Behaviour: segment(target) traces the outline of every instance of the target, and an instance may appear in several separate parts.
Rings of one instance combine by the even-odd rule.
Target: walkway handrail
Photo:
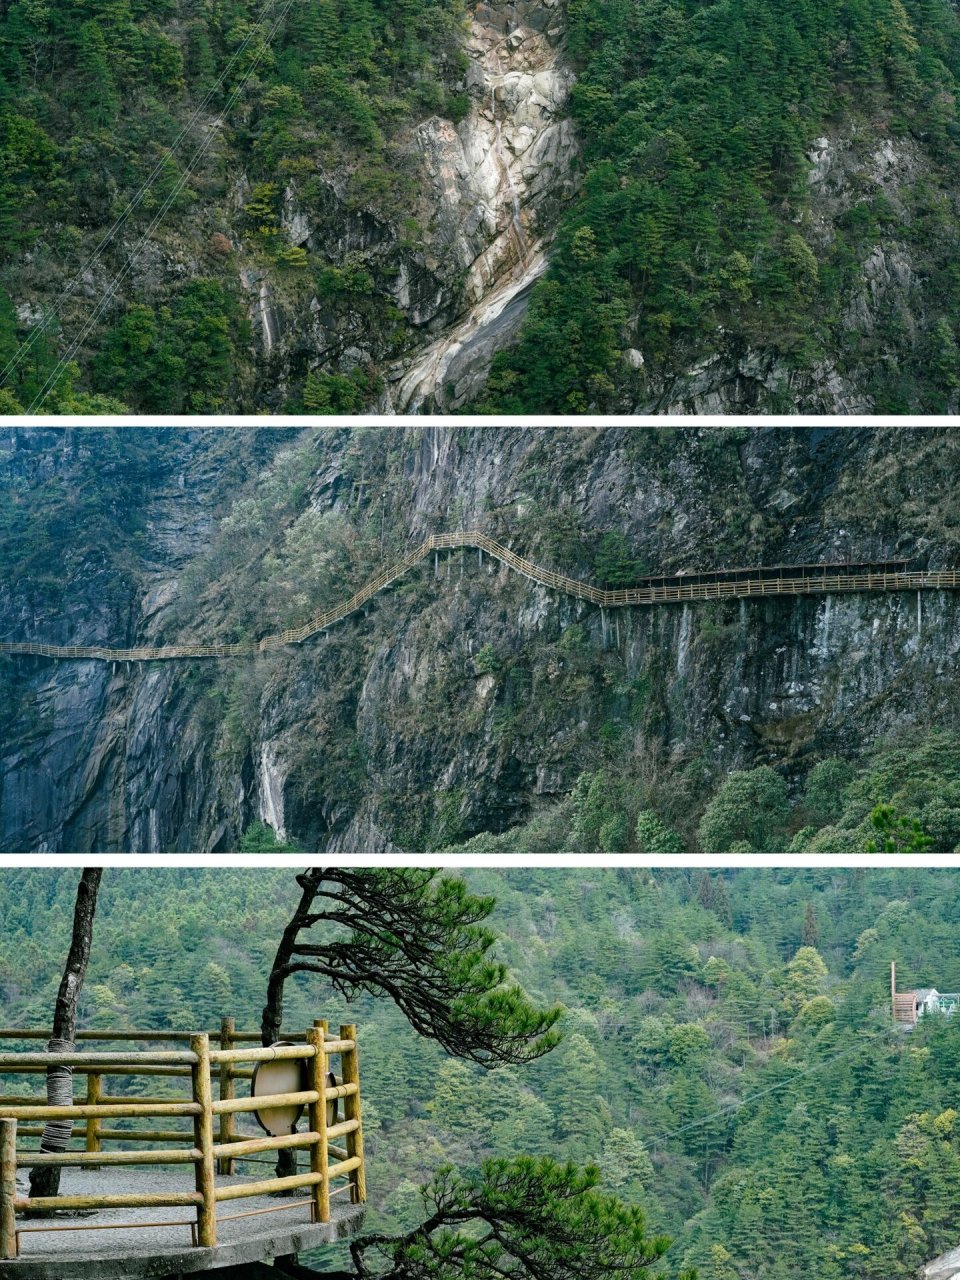
[[[341,604],[321,612],[302,625],[263,637],[259,642],[171,645],[154,647],[62,646],[36,642],[0,642],[0,653],[35,655],[48,658],[114,661],[147,661],[181,659],[248,657],[304,641],[350,615],[432,553],[473,547],[540,585],[605,608],[736,598],[857,592],[960,589],[960,570],[914,570],[871,572],[837,572],[835,566],[803,566],[790,576],[744,578],[734,581],[684,582],[650,582],[630,588],[608,589],[543,568],[481,532],[474,530],[429,535],[418,547],[382,571]],[[850,571],[863,568],[858,565],[850,565]]]
[[[186,1206],[196,1209],[195,1245],[211,1249],[217,1242],[217,1206],[222,1202],[307,1187],[312,1221],[329,1222],[331,1193],[348,1192],[352,1203],[361,1203],[366,1196],[356,1029],[352,1023],[340,1026],[339,1035],[329,1035],[326,1022],[318,1021],[304,1033],[302,1044],[234,1048],[239,1040],[260,1039],[254,1033],[236,1032],[232,1019],[224,1018],[219,1033],[220,1049],[211,1049],[209,1032],[191,1034],[189,1051],[112,1053],[0,1053],[0,1073],[44,1073],[51,1065],[66,1065],[88,1076],[87,1101],[67,1106],[52,1106],[32,1098],[0,1095],[0,1260],[19,1257],[18,1214],[43,1211]],[[21,1197],[16,1186],[16,1168],[125,1165],[177,1165],[192,1164],[195,1170],[194,1189],[155,1193],[97,1194]],[[310,1151],[310,1172],[226,1185],[217,1183],[216,1172],[231,1173],[234,1160],[254,1153],[292,1148]],[[152,1074],[163,1067],[191,1077],[189,1098],[111,1097],[103,1093],[103,1078],[116,1074]],[[304,1087],[292,1092],[237,1098],[234,1081],[253,1074],[237,1065],[277,1060],[303,1061],[306,1074]],[[300,1104],[309,1108],[307,1132],[257,1137],[237,1134],[235,1115]],[[86,1121],[76,1134],[86,1142],[84,1151],[44,1152],[17,1148],[17,1136],[39,1137],[43,1127],[21,1126],[22,1121],[47,1121],[55,1119]],[[193,1131],[142,1132],[101,1128],[102,1119],[137,1119],[161,1116],[190,1119]],[[106,1141],[185,1142],[185,1148],[152,1147],[146,1150],[104,1151]],[[328,1124],[327,1104],[343,1098],[344,1120]],[[332,1056],[340,1056],[340,1083],[330,1084],[328,1074]],[[213,1097],[214,1077],[219,1081],[218,1098]],[[330,1143],[342,1138],[343,1147]]]

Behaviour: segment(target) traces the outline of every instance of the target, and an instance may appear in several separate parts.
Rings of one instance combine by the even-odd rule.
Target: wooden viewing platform
[[[177,1275],[297,1253],[354,1233],[362,1223],[366,1193],[356,1029],[345,1024],[335,1036],[319,1021],[305,1033],[264,1049],[256,1032],[237,1032],[232,1019],[224,1019],[219,1032],[79,1032],[83,1047],[67,1053],[0,1051],[0,1077],[41,1076],[53,1065],[64,1065],[86,1080],[85,1093],[71,1106],[51,1106],[37,1092],[0,1094],[0,1279],[5,1280],[106,1280],[110,1277]],[[259,1063],[300,1062],[302,1088],[292,1092],[238,1096],[237,1082],[251,1080]],[[292,1108],[306,1109],[306,1131],[280,1133],[240,1131],[237,1118]],[[269,1155],[285,1148],[309,1154],[309,1170],[280,1177],[251,1176],[236,1167],[247,1161],[271,1163]],[[47,1120],[73,1119],[72,1148],[62,1153],[39,1153],[37,1141]],[[27,1171],[46,1165],[63,1169],[59,1196],[28,1198]],[[145,1083],[160,1076],[184,1081],[190,1091],[171,1094]],[[49,1039],[45,1031],[2,1030],[0,1039],[24,1042]],[[143,1050],[86,1048],[87,1042],[176,1046]]]
[[[363,607],[374,596],[385,589],[425,558],[440,551],[473,548],[487,555],[542,586],[605,608],[645,606],[654,604],[780,596],[960,589],[960,570],[915,570],[902,560],[760,567],[645,577],[632,588],[607,589],[545,569],[478,531],[461,531],[430,536],[414,550],[382,572],[342,603],[318,614],[302,625],[249,642],[127,647],[59,645],[36,642],[0,642],[0,653],[40,656],[55,659],[126,661],[251,657],[292,644],[301,643]]]

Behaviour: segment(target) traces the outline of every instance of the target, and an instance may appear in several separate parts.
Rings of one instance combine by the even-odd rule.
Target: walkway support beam
[[[307,1033],[308,1042],[314,1050],[314,1055],[309,1064],[308,1076],[310,1088],[316,1092],[318,1099],[309,1106],[309,1123],[311,1131],[316,1134],[316,1140],[310,1148],[311,1172],[319,1176],[319,1180],[312,1188],[317,1221],[324,1223],[330,1220],[329,1155],[327,1127],[327,1102],[325,1096],[327,1077],[327,1057],[325,1043],[325,1027],[321,1024],[310,1029]]]
[[[356,1158],[357,1164],[349,1173],[351,1203],[363,1203],[366,1199],[363,1136],[359,1087],[359,1071],[356,1041],[356,1027],[353,1023],[340,1026],[341,1041],[351,1041],[351,1047],[341,1052],[342,1074],[344,1085],[352,1085],[354,1089],[344,1097],[344,1111],[346,1121],[355,1121],[355,1127],[346,1134],[347,1163]]]
[[[94,1114],[87,1114],[85,1130],[85,1150],[89,1153],[101,1152],[101,1134],[102,1124],[100,1118]],[[103,1101],[102,1077],[100,1073],[90,1072],[87,1078],[87,1088],[86,1101],[88,1106],[93,1107],[99,1105]],[[89,1167],[96,1168],[92,1163]]]
[[[219,1097],[222,1101],[236,1098],[234,1071],[230,1063],[221,1061],[220,1066],[220,1080]],[[231,1143],[236,1137],[236,1127],[235,1112],[225,1111],[220,1114],[219,1123],[219,1144]],[[235,1031],[235,1018],[222,1016],[220,1032],[220,1051],[228,1051],[233,1047]],[[229,1157],[222,1157],[218,1163],[218,1170],[221,1174],[230,1175],[234,1172],[234,1160]]]

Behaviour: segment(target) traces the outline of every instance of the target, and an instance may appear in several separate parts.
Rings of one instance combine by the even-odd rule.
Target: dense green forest
[[[793,796],[784,778],[768,765],[737,771],[718,783],[707,783],[700,762],[675,773],[649,778],[611,752],[598,768],[580,774],[569,797],[551,810],[499,836],[483,833],[451,849],[456,852],[521,852],[566,849],[588,852],[676,853],[691,849],[712,852],[881,852],[960,851],[960,735],[935,730],[922,735],[903,734],[856,763],[833,756],[817,761]]]
[[[241,298],[233,237],[292,294],[312,288],[333,312],[360,311],[363,323],[390,329],[399,317],[363,269],[341,271],[290,244],[279,219],[286,185],[296,181],[300,206],[308,213],[324,209],[326,173],[342,176],[344,210],[406,217],[409,237],[418,234],[410,209],[417,189],[412,163],[388,143],[400,126],[434,112],[457,118],[465,102],[451,87],[463,73],[461,0],[311,0],[212,0],[198,4],[167,0],[21,0],[0,7],[0,364],[5,368],[25,338],[30,348],[4,379],[0,410],[20,412],[43,393],[46,412],[144,411],[213,413],[235,404],[251,368],[249,319]],[[32,293],[56,300],[102,245],[107,255],[96,276],[98,296],[118,270],[120,303],[101,317],[82,286],[73,288],[38,338],[28,330],[44,310],[30,303],[19,318],[1,286],[22,299],[25,260]],[[329,412],[358,409],[368,388],[361,373],[358,380],[318,375],[304,407]],[[63,370],[58,361],[93,313],[94,330]],[[186,255],[178,282],[170,284],[157,264],[166,255]],[[232,226],[223,205],[241,201]],[[194,218],[195,242],[184,228]]]
[[[696,351],[704,359],[732,334],[740,350],[767,345],[777,351],[788,369],[809,367],[840,346],[850,367],[865,355],[875,361],[869,389],[878,412],[941,411],[960,374],[960,277],[957,272],[958,219],[953,195],[960,156],[956,90],[960,79],[960,18],[949,0],[661,0],[569,0],[570,48],[578,73],[571,106],[585,145],[581,197],[560,226],[548,278],[538,287],[520,344],[497,357],[483,405],[494,412],[579,412],[613,403],[627,347],[636,346],[653,366],[680,371]],[[920,141],[932,157],[929,171],[905,192],[907,209],[895,209],[881,189],[863,190],[823,244],[810,211],[809,151],[816,135],[838,130]],[[892,311],[875,332],[852,329],[842,313],[870,247],[901,222],[936,307],[912,341],[903,342],[904,315]],[[876,359],[893,344],[897,358]]]
[[[425,119],[462,120],[472,100],[463,40],[471,5],[455,0],[260,0],[15,0],[0,12],[0,410],[115,411],[208,413],[255,405],[319,413],[354,412],[378,402],[385,365],[423,341],[392,289],[405,253],[423,254],[431,214],[423,211],[414,130]],[[761,349],[777,363],[782,408],[790,408],[790,373],[832,365],[882,412],[943,412],[960,383],[957,179],[960,18],[948,0],[566,0],[564,58],[577,75],[568,106],[583,148],[575,201],[543,230],[552,242],[550,271],[538,287],[519,343],[500,354],[478,409],[501,412],[601,412],[727,348],[736,357]],[[284,373],[256,366],[249,289],[262,278],[290,314],[320,316],[331,348],[316,353],[305,330]],[[810,201],[811,148],[818,137],[849,142],[858,157],[835,209],[814,214]],[[864,320],[853,305],[877,245],[906,280],[901,301]],[[303,218],[344,251],[318,251],[289,232]],[[870,157],[887,147],[894,177],[873,180]],[[377,358],[350,362],[344,353],[373,345]],[[380,263],[370,248],[383,239],[395,257]]]
[[[644,1207],[651,1228],[674,1237],[668,1263],[697,1266],[701,1280],[897,1280],[958,1243],[960,1020],[929,1017],[912,1035],[892,1030],[889,1013],[889,963],[896,960],[900,985],[960,986],[958,879],[955,870],[618,871],[588,866],[561,871],[469,871],[470,886],[498,898],[491,924],[501,934],[500,953],[535,1000],[565,1006],[562,1044],[538,1063],[484,1073],[416,1037],[392,1005],[362,997],[348,1007],[314,979],[290,982],[287,1026],[296,1030],[317,1016],[359,1023],[373,1221],[393,1230],[417,1220],[417,1186],[445,1159],[468,1170],[489,1154],[541,1153],[599,1163],[605,1187]],[[298,894],[292,872],[106,870],[81,1021],[102,1028],[214,1027],[223,1011],[256,1028],[276,939]],[[68,937],[77,872],[31,868],[0,876],[0,1023],[41,1027],[48,1023]]]

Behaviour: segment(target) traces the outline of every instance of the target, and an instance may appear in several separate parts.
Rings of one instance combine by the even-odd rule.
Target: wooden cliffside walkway
[[[304,641],[361,608],[364,604],[435,551],[465,548],[477,549],[540,585],[606,608],[721,599],[796,595],[960,589],[960,570],[908,570],[906,561],[763,567],[646,578],[635,587],[609,590],[542,568],[478,531],[460,531],[430,536],[413,551],[384,570],[343,603],[316,615],[303,625],[266,636],[258,642],[171,645],[156,647],[113,648],[104,646],[65,646],[32,642],[0,642],[0,653],[31,654],[54,659],[92,659],[110,661],[145,661],[179,659],[248,657]]]

